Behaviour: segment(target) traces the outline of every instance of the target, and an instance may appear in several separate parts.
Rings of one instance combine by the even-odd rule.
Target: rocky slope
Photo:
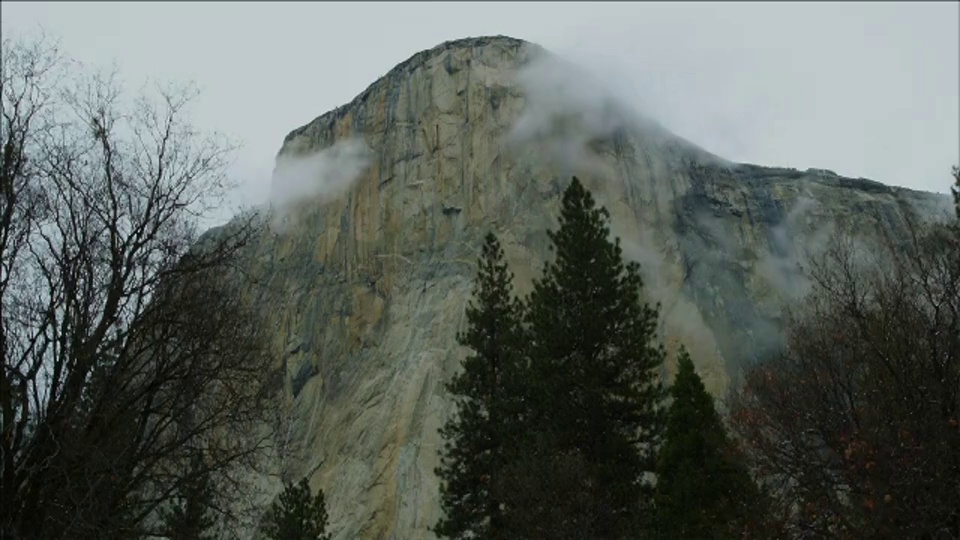
[[[469,297],[481,235],[493,229],[504,243],[522,293],[548,257],[546,229],[554,227],[560,194],[575,173],[611,211],[613,226],[629,255],[643,264],[651,300],[662,302],[662,331],[671,351],[682,341],[690,349],[711,391],[720,397],[743,365],[759,358],[779,343],[778,319],[785,300],[802,293],[803,284],[794,264],[807,248],[815,251],[832,232],[827,224],[841,219],[859,230],[903,231],[905,215],[917,210],[928,215],[946,206],[943,197],[837,176],[827,171],[780,169],[727,163],[609,100],[581,74],[534,45],[504,36],[452,41],[412,56],[347,104],[288,134],[278,157],[278,183],[308,181],[307,190],[287,198],[251,254],[250,268],[258,284],[252,290],[274,329],[276,351],[286,367],[293,414],[289,435],[305,449],[301,459],[280,466],[289,479],[309,475],[314,488],[324,488],[336,538],[433,538],[428,530],[438,518],[437,431],[451,411],[443,386],[465,353],[454,342]]]

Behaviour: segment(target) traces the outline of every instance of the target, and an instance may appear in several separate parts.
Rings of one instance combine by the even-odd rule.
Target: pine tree
[[[467,329],[458,335],[458,343],[471,349],[473,353],[465,359],[462,370],[446,387],[454,397],[457,412],[440,431],[445,441],[437,474],[441,479],[441,504],[445,514],[434,530],[440,537],[459,538],[504,538],[508,536],[502,525],[502,503],[497,491],[491,488],[506,460],[507,447],[519,413],[516,389],[520,380],[520,332],[521,305],[512,295],[512,276],[504,260],[503,250],[495,236],[491,233],[485,237],[473,299],[466,309]]]
[[[692,360],[685,349],[680,349],[678,374],[670,390],[672,401],[668,412],[665,439],[659,453],[656,496],[658,538],[669,539],[697,538],[701,539],[741,537],[751,523],[758,523],[759,493],[747,471],[732,454],[732,447],[712,399],[695,370]]]
[[[209,476],[204,470],[202,454],[197,452],[191,460],[189,470],[178,490],[179,499],[163,515],[166,536],[171,540],[212,540],[215,536],[208,532],[214,527],[215,522],[208,505],[215,495],[209,480]]]
[[[326,511],[323,491],[318,491],[316,495],[311,496],[310,488],[307,479],[303,478],[298,484],[287,484],[284,490],[271,507],[266,517],[264,527],[264,533],[269,540],[329,540],[330,536],[326,531],[328,516]]]
[[[563,196],[559,230],[548,233],[557,259],[547,264],[541,279],[536,282],[527,307],[530,363],[535,385],[530,387],[531,421],[528,428],[539,431],[538,438],[551,440],[557,451],[577,450],[599,495],[593,499],[591,507],[581,509],[585,516],[595,516],[591,538],[635,538],[649,519],[649,487],[644,482],[644,474],[654,472],[656,448],[663,426],[661,404],[665,394],[658,373],[664,358],[663,348],[654,342],[658,309],[641,302],[642,281],[637,263],[624,263],[619,239],[610,242],[607,209],[597,208],[592,196],[575,177]]]
[[[510,533],[504,537],[513,540],[580,540],[593,537],[596,520],[604,518],[591,512],[597,508],[594,504],[602,490],[589,475],[590,468],[580,452],[575,449],[558,449],[549,438],[538,439],[535,432],[525,439],[520,451],[515,453],[498,478],[496,488],[500,494],[504,507],[503,517],[504,529]]]

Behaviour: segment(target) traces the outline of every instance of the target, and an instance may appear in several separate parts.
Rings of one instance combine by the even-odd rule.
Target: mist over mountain
[[[862,235],[904,235],[909,219],[938,219],[951,211],[948,196],[890,187],[870,180],[845,178],[821,169],[800,170],[733,163],[674,135],[656,122],[656,111],[632,111],[585,70],[523,40],[495,35],[446,42],[403,61],[350,102],[290,132],[279,151],[267,213],[271,224],[249,251],[250,292],[270,321],[275,352],[285,365],[287,390],[293,409],[288,437],[305,448],[299,459],[275,465],[288,479],[308,476],[325,491],[335,538],[430,538],[438,516],[437,431],[452,410],[444,386],[465,354],[454,338],[462,325],[482,236],[491,230],[500,237],[522,295],[550,256],[546,231],[555,228],[560,195],[575,174],[610,211],[614,235],[620,236],[626,257],[641,263],[649,301],[661,303],[661,334],[672,357],[681,342],[688,348],[709,391],[721,399],[745,368],[779,349],[784,305],[806,291],[800,264],[819,251],[838,226]]]

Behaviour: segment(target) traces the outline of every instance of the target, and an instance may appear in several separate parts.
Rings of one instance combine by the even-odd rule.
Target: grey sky
[[[960,3],[746,3],[742,4],[566,3],[199,3],[2,3],[3,36],[40,27],[60,38],[64,50],[78,60],[104,66],[116,61],[125,80],[137,84],[147,77],[197,81],[203,93],[193,116],[197,124],[242,139],[244,145],[232,172],[246,186],[236,201],[254,205],[266,199],[275,154],[287,132],[346,102],[387,71],[416,52],[446,40],[475,35],[504,34],[533,41],[590,68],[639,109],[656,118],[672,131],[727,159],[770,165],[827,168],[848,176],[863,176],[896,185],[943,192],[948,188],[950,166],[960,162]]]

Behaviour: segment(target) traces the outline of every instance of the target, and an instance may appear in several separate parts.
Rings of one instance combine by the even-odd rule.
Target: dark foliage
[[[641,301],[642,281],[637,263],[624,263],[618,239],[611,241],[606,208],[597,207],[592,196],[575,177],[563,195],[559,229],[549,233],[556,259],[546,265],[542,278],[536,281],[528,303],[529,353],[532,373],[530,426],[555,444],[557,451],[578,453],[587,468],[585,473],[597,487],[597,493],[581,511],[596,518],[590,526],[591,538],[634,538],[650,520],[650,488],[644,481],[645,474],[654,472],[655,454],[663,428],[662,402],[664,393],[659,374],[664,358],[663,348],[654,343],[658,310]]]
[[[324,495],[322,491],[318,491],[316,495],[311,495],[309,482],[305,478],[295,484],[287,484],[277,500],[271,507],[264,521],[263,529],[264,533],[269,540],[329,540],[330,536],[326,531],[328,517],[325,506]]]
[[[217,524],[209,506],[210,501],[215,500],[215,493],[208,474],[204,473],[205,468],[202,452],[197,452],[191,461],[189,473],[176,490],[177,497],[170,502],[170,506],[161,513],[164,524],[164,532],[169,540],[212,540],[217,537],[212,531]]]
[[[512,294],[512,277],[503,258],[502,249],[494,234],[487,234],[483,246],[473,300],[466,310],[467,330],[458,336],[459,342],[473,352],[463,363],[463,369],[447,386],[455,400],[457,414],[450,419],[440,432],[446,441],[437,472],[442,481],[441,502],[445,515],[435,528],[438,536],[454,538],[504,538],[508,536],[502,522],[501,501],[490,485],[499,478],[508,459],[506,455],[508,445],[516,434],[519,403],[517,387],[521,379],[520,305]]]
[[[776,494],[791,534],[844,538],[960,538],[960,283],[960,222],[920,228],[905,242],[861,248],[841,236],[810,272],[815,289],[803,309],[794,314],[789,329],[789,348],[783,356],[751,371],[733,409],[733,418],[757,471]]]
[[[460,341],[474,352],[450,387],[458,402],[458,414],[442,431],[448,441],[439,473],[444,481],[443,502],[446,515],[436,529],[442,535],[457,538],[633,538],[651,523],[651,492],[644,475],[654,472],[655,452],[663,426],[662,402],[664,394],[658,375],[665,353],[654,341],[657,310],[640,301],[642,283],[636,263],[624,263],[618,240],[610,241],[606,209],[597,208],[589,193],[575,177],[564,195],[559,230],[549,233],[557,259],[546,267],[527,304],[521,306],[512,298],[509,273],[495,238],[487,236],[475,296],[477,303],[467,311],[469,328]]]
[[[762,521],[758,515],[760,495],[732,443],[714,406],[713,399],[707,392],[686,350],[681,349],[677,376],[670,390],[672,401],[667,416],[667,424],[664,443],[659,452],[656,495],[657,519],[657,536],[666,539],[698,538],[703,539],[715,538],[719,539],[744,537]]]

